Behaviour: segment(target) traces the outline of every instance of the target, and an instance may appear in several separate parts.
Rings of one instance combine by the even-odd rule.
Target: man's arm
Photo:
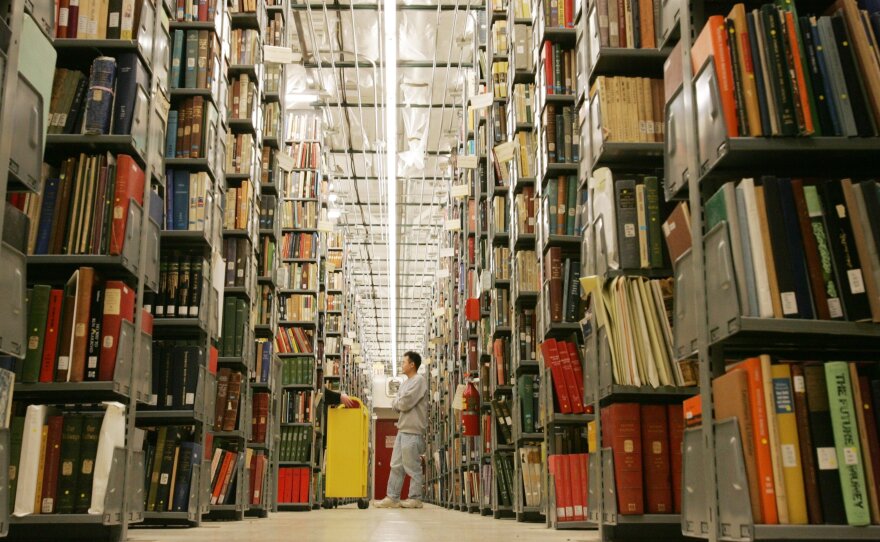
[[[414,385],[406,390],[395,399],[392,404],[392,408],[399,412],[406,412],[412,409],[425,396],[427,388],[426,380],[422,377],[419,377]]]

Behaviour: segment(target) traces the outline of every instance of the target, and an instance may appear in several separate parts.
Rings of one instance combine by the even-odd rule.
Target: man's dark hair
[[[413,351],[409,351],[404,354],[405,358],[406,356],[415,366],[416,370],[418,370],[421,364],[421,356],[417,353]]]

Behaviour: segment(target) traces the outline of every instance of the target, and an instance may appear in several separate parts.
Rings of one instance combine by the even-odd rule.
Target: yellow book
[[[48,432],[48,425],[43,425],[42,427],[40,451],[37,473],[37,479],[35,489],[34,513],[37,514],[41,513],[42,494],[42,490],[44,474],[44,470],[46,451]]]
[[[587,430],[588,452],[591,453],[596,453],[598,448],[597,446],[596,429],[596,421],[590,421],[587,425]]]
[[[808,518],[797,426],[797,420],[794,407],[794,399],[790,366],[786,364],[772,365],[772,380],[774,399],[774,408],[777,420],[779,440],[778,444],[786,492],[789,520],[790,524],[808,524]]]

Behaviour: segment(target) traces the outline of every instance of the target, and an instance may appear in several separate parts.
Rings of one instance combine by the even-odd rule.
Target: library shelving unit
[[[204,64],[221,62],[222,52],[219,46],[228,27],[224,27],[228,16],[221,6],[213,14],[194,21],[166,5],[170,19],[163,51],[168,82],[169,112],[164,152],[165,162],[163,194],[165,213],[160,234],[160,283],[153,300],[154,334],[152,365],[152,394],[150,406],[137,412],[137,425],[148,431],[148,483],[161,480],[164,470],[173,464],[173,448],[183,444],[190,434],[196,450],[187,506],[162,507],[159,489],[148,487],[144,494],[145,524],[177,524],[198,526],[210,503],[211,429],[215,416],[216,370],[219,305],[221,291],[212,279],[212,270],[225,265],[218,252],[221,242],[221,198],[224,191],[222,114],[225,110],[223,81],[206,75],[208,70],[186,69],[186,58],[191,58],[197,67],[199,37],[206,44],[203,54]],[[198,127],[202,142],[186,148],[182,135],[185,125]],[[197,361],[193,367],[178,361],[191,344],[197,345],[183,359]],[[203,211],[194,206],[190,197],[197,195],[203,202]],[[192,51],[187,49],[188,38],[196,47]],[[174,370],[176,362],[186,369]],[[178,392],[175,383],[179,381],[181,385]],[[170,453],[170,461],[163,460]]]
[[[4,302],[10,305],[0,334],[2,354],[15,357],[14,417],[10,430],[0,432],[4,470],[0,534],[12,538],[96,538],[125,541],[129,526],[144,520],[144,452],[140,446],[143,434],[134,432],[138,406],[149,402],[153,321],[144,303],[158,290],[161,204],[156,197],[164,185],[163,147],[168,83],[166,70],[168,23],[163,6],[147,1],[139,5],[142,16],[128,39],[57,38],[52,4],[11,1],[3,6],[4,51],[4,88],[0,121],[7,135],[16,121],[31,127],[33,138],[3,138],[0,153],[4,166],[0,185],[8,204],[2,215],[4,238],[2,249]],[[105,67],[124,57],[141,77],[107,105],[124,107],[131,99],[130,128],[123,117],[112,128],[96,114],[87,119],[96,134],[76,134],[49,120],[50,105],[56,104],[62,74],[81,70],[86,73],[98,56]],[[73,166],[80,157],[95,164],[121,160],[120,171],[134,181],[127,192],[120,191],[119,216],[109,227],[91,227],[98,221],[84,212],[61,220],[47,204],[66,185],[68,194],[75,179],[63,183],[56,168]],[[76,419],[94,429],[111,417],[128,438],[88,439],[97,456],[87,459],[108,481],[102,501],[88,478],[59,480],[58,463],[33,461],[40,453],[20,435],[26,426],[50,425],[60,442],[62,427],[75,428]],[[91,325],[87,307],[68,323],[76,349],[61,356],[57,345],[46,348],[48,308],[54,298],[57,309],[66,290],[71,297],[119,293],[125,314],[102,332]],[[37,506],[20,503],[8,518],[8,473],[21,473],[13,491],[34,492],[47,498]],[[83,489],[72,501],[41,493],[39,479],[77,484]],[[28,321],[44,331],[28,336],[23,325],[26,307]],[[97,322],[108,306],[96,304],[92,318]],[[99,339],[90,352],[88,336],[93,330]],[[116,346],[116,352],[100,352],[102,343]],[[54,84],[46,63],[56,66]],[[108,208],[106,191],[101,202],[101,207]],[[31,288],[25,305],[25,283]],[[97,273],[101,282],[87,280]]]
[[[280,452],[275,472],[276,510],[311,510],[314,501],[315,431],[313,405],[316,386],[320,385],[318,372],[320,323],[318,306],[323,255],[318,225],[321,212],[321,199],[325,189],[322,174],[322,116],[313,109],[287,110],[287,156],[291,158],[292,168],[284,173],[280,195],[281,237],[279,256],[279,327],[275,344],[282,360],[282,383],[278,397]]]
[[[737,419],[715,420],[720,406],[714,399],[713,381],[725,372],[725,359],[768,354],[785,360],[869,360],[873,370],[880,341],[880,327],[875,323],[801,318],[757,317],[738,294],[737,287],[722,289],[722,283],[739,285],[745,279],[734,270],[726,220],[710,228],[711,216],[707,201],[728,179],[758,178],[762,175],[799,176],[837,179],[865,175],[865,152],[875,156],[880,145],[877,137],[799,136],[745,136],[728,125],[739,121],[724,113],[711,120],[704,118],[707,108],[720,103],[719,84],[712,58],[696,66],[697,45],[681,38],[681,82],[666,107],[668,132],[679,137],[665,143],[667,192],[678,198],[686,198],[690,206],[691,249],[675,262],[676,302],[687,303],[694,317],[688,318],[677,308],[674,322],[676,355],[699,359],[699,393],[702,405],[702,425],[684,430],[682,530],[685,535],[708,540],[875,540],[880,532],[874,513],[865,526],[842,524],[759,524],[754,515],[744,459],[744,439]],[[855,2],[815,5],[820,32],[833,7],[850,40],[836,42],[839,50],[853,43],[851,61],[871,53]],[[860,383],[839,377],[834,385],[829,377],[827,388],[832,424],[859,426],[840,397],[858,393]],[[675,36],[698,36],[709,23],[707,2],[682,3],[679,7]],[[877,119],[877,87],[865,70],[876,70],[876,60],[856,63],[854,68],[864,79],[864,116]],[[838,469],[867,470],[872,459],[862,446],[862,461],[852,455],[845,461],[838,431],[826,445],[837,448]],[[829,212],[842,218],[848,212],[854,230],[862,227],[871,217],[862,212],[860,223],[850,201]],[[859,294],[861,281],[837,277],[839,297]],[[810,415],[808,423],[815,448],[823,436]],[[856,246],[862,265],[861,273],[866,274],[868,256]],[[734,6],[727,1],[710,12],[724,14]],[[842,521],[846,523],[851,507],[846,503]],[[814,469],[825,469],[819,455]],[[820,108],[818,96],[809,106]],[[706,269],[691,276],[690,269]],[[862,493],[863,504],[872,500]],[[855,475],[848,482],[857,487]]]
[[[624,141],[608,135],[610,119],[604,119],[600,105],[602,90],[597,81],[621,77],[662,79],[664,61],[669,52],[669,44],[664,38],[670,34],[664,28],[665,20],[655,21],[655,33],[640,47],[609,46],[599,32],[600,19],[596,6],[583,6],[575,15],[577,34],[577,76],[576,87],[581,165],[578,174],[579,193],[578,202],[591,201],[599,189],[598,168],[609,168],[613,176],[613,190],[626,190],[618,183],[623,179],[633,179],[638,175],[659,176],[663,162],[663,143],[652,141]],[[679,405],[696,390],[685,385],[652,387],[648,385],[637,387],[620,385],[611,374],[612,361],[607,344],[609,330],[597,324],[595,299],[591,300],[581,327],[584,332],[584,373],[585,405],[595,414],[590,431],[588,474],[589,483],[586,521],[560,522],[560,526],[588,525],[598,527],[602,540],[614,540],[651,534],[659,536],[681,536],[681,517],[672,506],[666,513],[649,513],[650,506],[645,508],[645,513],[633,515],[619,510],[612,452],[600,413],[622,403],[636,404],[642,409],[660,405]],[[638,268],[608,265],[602,219],[597,219],[599,213],[587,204],[578,208],[579,226],[582,230],[581,276],[596,277],[598,288],[610,288],[612,280],[619,277],[624,280],[663,279],[673,275],[666,262]],[[664,204],[661,198],[658,206],[663,214]],[[669,416],[681,410],[669,409]]]

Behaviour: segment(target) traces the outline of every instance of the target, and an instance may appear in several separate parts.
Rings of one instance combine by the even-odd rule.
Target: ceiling
[[[360,339],[367,361],[391,361],[390,348],[387,186],[384,168],[385,98],[382,44],[384,36],[382,3],[349,0],[323,3],[292,0],[291,48],[302,55],[302,64],[289,67],[288,92],[323,90],[325,157],[332,188],[348,244],[348,280],[354,282]],[[397,108],[398,159],[397,214],[398,356],[410,349],[424,352],[438,260],[439,242],[450,177],[449,156],[460,140],[463,96],[473,93],[474,30],[477,11],[485,8],[482,0],[403,1],[397,4],[398,76]]]

